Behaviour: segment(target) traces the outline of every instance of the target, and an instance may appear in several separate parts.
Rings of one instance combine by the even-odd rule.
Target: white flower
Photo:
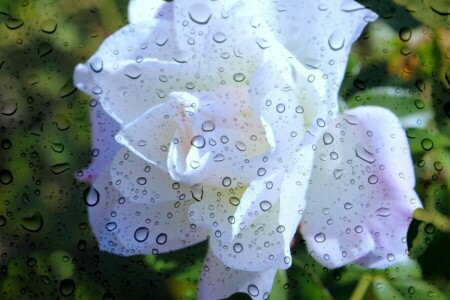
[[[308,0],[262,1],[223,1],[189,0],[167,2],[132,0],[129,7],[130,23],[107,39],[87,63],[76,67],[75,80],[78,88],[92,95],[95,161],[84,177],[93,180],[93,187],[87,199],[91,224],[102,250],[123,255],[159,253],[183,248],[209,238],[209,249],[200,283],[199,297],[203,299],[223,298],[239,291],[246,292],[255,299],[267,298],[277,268],[287,269],[291,264],[290,243],[299,224],[312,256],[326,267],[338,267],[353,261],[369,267],[384,267],[407,257],[406,234],[414,209],[421,205],[414,191],[414,175],[406,137],[396,117],[385,109],[372,107],[359,108],[338,114],[337,96],[351,46],[367,22],[375,19],[376,15],[353,1],[345,0],[323,3]]]

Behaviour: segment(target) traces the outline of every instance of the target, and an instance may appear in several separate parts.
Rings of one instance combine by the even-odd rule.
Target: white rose
[[[168,2],[131,0],[129,8],[130,23],[107,39],[86,64],[77,66],[75,76],[76,87],[93,96],[93,138],[95,161],[84,176],[94,182],[87,200],[91,224],[102,250],[123,255],[158,253],[180,249],[209,238],[209,247],[200,283],[199,297],[203,299],[223,298],[239,291],[247,293],[256,300],[268,297],[276,269],[291,266],[290,244],[299,224],[312,256],[325,266],[338,267],[353,261],[369,267],[384,267],[407,257],[406,234],[414,209],[421,205],[414,191],[414,175],[406,137],[396,117],[385,109],[372,107],[359,108],[338,114],[337,96],[351,46],[367,22],[375,19],[376,15],[353,1],[335,1],[325,4],[314,1],[214,1],[188,0]]]

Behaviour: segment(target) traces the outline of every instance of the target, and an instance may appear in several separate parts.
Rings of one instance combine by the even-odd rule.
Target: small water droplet
[[[329,145],[329,144],[333,143],[334,139],[334,138],[330,133],[326,132],[325,132],[323,136],[323,141],[325,145]]]
[[[241,73],[236,73],[233,75],[233,79],[237,82],[241,82],[244,81],[245,77],[245,75]]]
[[[105,224],[105,228],[109,231],[112,231],[117,228],[117,224],[114,222],[110,222]]]
[[[371,184],[376,184],[378,181],[378,177],[375,175],[371,175],[370,177],[369,175],[368,182]]]
[[[395,260],[395,255],[391,253],[390,252],[387,256],[387,260],[391,262]]]
[[[201,135],[196,135],[198,136],[194,136],[191,141],[191,145],[195,147],[200,149],[201,148],[205,147],[206,142],[204,137]]]
[[[202,130],[206,132],[213,131],[215,128],[215,126],[213,122],[211,121],[207,121],[203,122],[202,126]]]
[[[344,205],[344,208],[347,210],[349,210],[353,208],[353,204],[348,202],[347,201]]]
[[[238,243],[235,243],[233,246],[233,250],[237,253],[238,253],[242,252],[243,248],[242,244]]]
[[[235,146],[238,150],[243,151],[245,151],[247,149],[245,144],[243,142],[239,141],[238,140],[235,144]]]
[[[213,40],[218,43],[222,43],[226,41],[227,38],[225,34],[221,32],[216,32],[213,36]]]
[[[86,205],[92,207],[97,205],[100,199],[100,195],[98,191],[95,188],[91,187],[89,188],[87,188],[84,192],[84,200]]]
[[[240,199],[236,197],[230,197],[229,200],[230,204],[232,204],[234,206],[238,206],[240,203]]]
[[[279,113],[283,113],[285,110],[285,105],[281,103],[277,105],[276,108],[277,112]]]
[[[326,239],[326,237],[324,233],[322,232],[319,233],[314,236],[314,240],[318,243],[321,243],[325,241]]]
[[[232,181],[230,177],[224,177],[222,181],[223,186],[227,187],[230,186]]]
[[[380,208],[375,211],[377,216],[386,217],[387,217],[392,214],[391,213],[391,212],[389,208],[382,207]]]
[[[408,27],[402,27],[399,32],[399,38],[404,42],[406,42],[410,40],[412,36],[412,33],[410,28]]]
[[[42,32],[49,34],[51,34],[55,32],[57,28],[57,23],[55,20],[51,19],[45,19],[41,25],[41,28]]]
[[[270,209],[272,206],[270,202],[266,200],[265,200],[261,202],[260,203],[260,207],[262,211],[266,211]]]
[[[139,185],[145,185],[147,183],[147,179],[144,177],[138,177],[140,178],[136,178],[138,179],[136,180]]]
[[[156,240],[157,244],[162,245],[166,243],[167,241],[167,234],[163,233],[161,233],[157,236]]]

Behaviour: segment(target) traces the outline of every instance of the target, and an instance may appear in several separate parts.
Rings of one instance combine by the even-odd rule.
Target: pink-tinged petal
[[[207,231],[192,224],[188,218],[189,206],[196,201],[192,199],[178,200],[177,195],[177,190],[165,184],[159,177],[151,178],[157,182],[153,182],[154,188],[159,185],[159,195],[162,197],[170,194],[174,195],[172,201],[159,201],[153,191],[148,194],[146,200],[136,201],[135,194],[143,199],[143,191],[130,191],[126,194],[121,193],[116,187],[117,183],[113,182],[109,172],[109,166],[106,166],[108,171],[101,173],[95,181],[86,199],[86,203],[89,207],[89,218],[91,226],[97,238],[101,250],[121,255],[154,254],[171,251],[186,247],[202,241],[207,237]],[[129,173],[129,165],[123,164],[124,172]]]
[[[227,298],[233,294],[239,292],[247,293],[252,299],[268,299],[276,272],[274,268],[259,272],[252,272],[231,268],[226,265],[210,250],[209,250],[205,260],[201,277],[198,289],[198,297],[200,300],[219,299]]]
[[[91,153],[92,161],[86,170],[82,170],[83,174],[80,179],[93,182],[98,175],[110,162],[120,148],[120,144],[115,141],[114,137],[120,129],[120,125],[102,109],[101,105],[95,101],[91,101],[92,105],[90,116],[92,125],[91,141],[92,145]]]
[[[377,107],[360,107],[348,111],[337,119],[329,123],[323,135],[318,139],[310,185],[307,195],[307,204],[301,226],[301,230],[311,255],[323,265],[334,268],[355,261],[367,267],[385,267],[407,258],[406,236],[412,217],[413,211],[421,205],[414,190],[415,180],[412,161],[406,136],[396,116],[386,109]]]

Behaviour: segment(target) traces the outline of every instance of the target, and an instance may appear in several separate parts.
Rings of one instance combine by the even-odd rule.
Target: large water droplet
[[[226,41],[227,38],[225,34],[221,32],[216,32],[213,36],[213,40],[218,43],[222,43]]]
[[[0,170],[0,183],[7,185],[13,182],[13,177],[12,173],[8,170]]]
[[[258,296],[259,294],[259,290],[257,286],[253,284],[250,284],[248,287],[247,292],[248,290],[248,294],[254,297]]]
[[[206,132],[213,131],[215,128],[215,126],[213,122],[211,121],[207,121],[203,122],[202,126],[202,130]]]
[[[38,212],[36,212],[31,216],[22,218],[21,223],[22,228],[23,228],[28,231],[32,232],[36,232],[40,231],[43,226],[44,222],[42,215]]]
[[[95,206],[97,205],[100,199],[100,195],[98,191],[95,188],[91,187],[92,188],[87,188],[84,192],[84,200],[87,206],[91,206],[89,207]]]
[[[191,5],[188,10],[188,13],[191,20],[199,24],[207,24],[210,19],[212,15],[211,11],[208,5],[207,5],[203,3],[198,3]]]
[[[373,154],[363,147],[363,145],[359,144],[358,143],[355,147],[355,155],[359,158],[366,162],[370,163],[374,163],[376,159],[375,158],[374,154]]]
[[[135,231],[134,236],[135,240],[139,242],[143,242],[148,238],[149,234],[149,229],[146,227],[140,227]]]
[[[337,30],[329,37],[328,42],[330,48],[335,51],[341,50],[344,46],[345,42],[345,38],[344,37],[339,30]]]
[[[329,145],[329,144],[333,143],[334,139],[334,138],[330,133],[326,132],[325,132],[323,136],[323,141],[325,145]]]
[[[90,60],[89,64],[92,70],[97,73],[101,72],[103,68],[103,61],[102,59],[98,57],[95,57]]]
[[[65,279],[63,280],[62,280],[59,287],[59,291],[62,296],[66,297],[70,296],[74,293],[75,289],[75,282],[71,279]]]

